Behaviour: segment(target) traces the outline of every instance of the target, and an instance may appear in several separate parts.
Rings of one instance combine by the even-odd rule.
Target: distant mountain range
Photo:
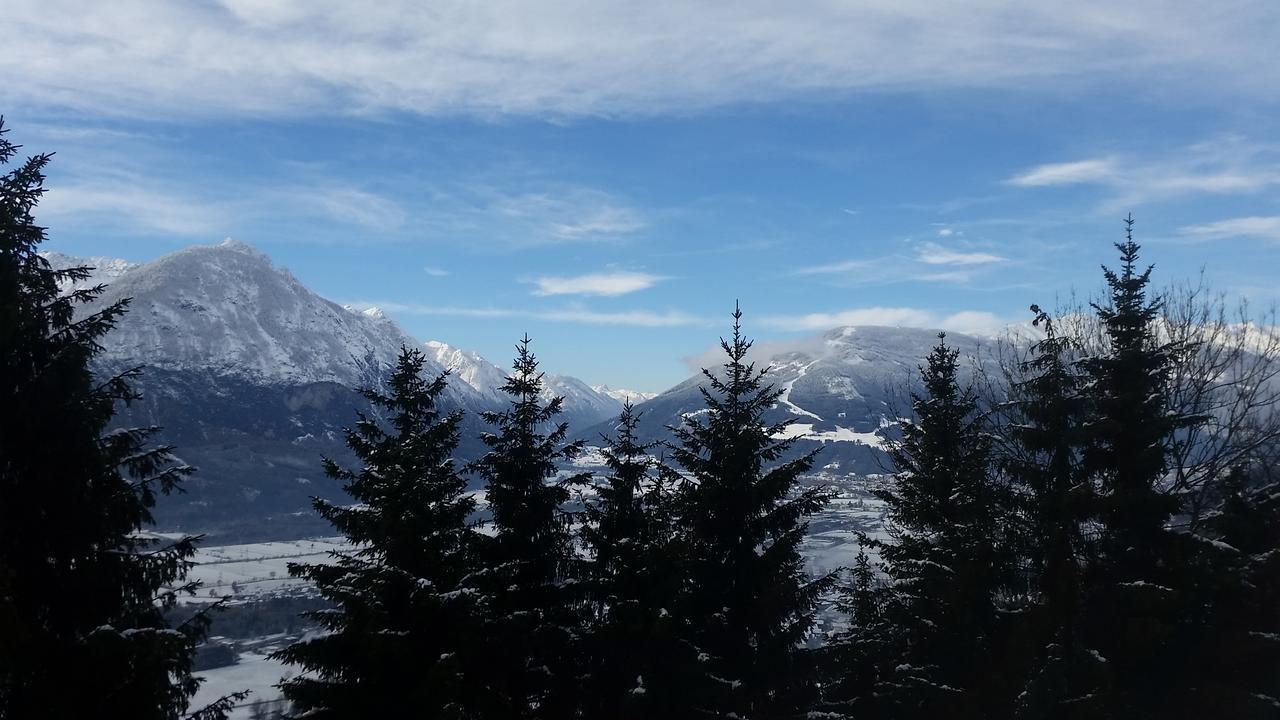
[[[919,387],[919,366],[938,341],[938,331],[914,328],[859,326],[833,329],[819,336],[764,346],[747,359],[768,370],[764,380],[782,392],[777,402],[764,418],[770,422],[792,421],[786,435],[797,437],[796,453],[821,448],[816,465],[838,474],[863,474],[883,472],[887,459],[882,449],[884,440],[895,432],[899,417],[910,413],[910,393]],[[699,388],[707,382],[701,373],[641,404],[640,436],[648,441],[668,437],[667,429],[703,412],[705,404]],[[968,358],[978,357],[989,345],[989,340],[948,332],[946,341]],[[588,431],[589,438],[612,431],[612,422],[606,421]]]
[[[342,501],[343,491],[320,473],[320,455],[350,462],[340,429],[353,423],[356,411],[371,412],[357,388],[379,385],[404,345],[424,351],[430,373],[451,372],[444,404],[464,411],[462,459],[481,454],[479,411],[504,408],[507,399],[500,389],[507,372],[477,354],[434,340],[419,343],[379,310],[344,307],[320,297],[250,246],[229,240],[217,245],[190,247],[141,265],[111,258],[78,258],[46,252],[53,267],[95,266],[94,277],[78,285],[108,284],[102,303],[132,297],[131,309],[105,340],[99,372],[142,366],[142,400],[121,414],[122,424],[163,426],[163,440],[174,444],[180,457],[199,468],[182,495],[163,500],[156,512],[161,528],[210,533],[212,543],[299,537],[328,531],[310,511],[310,496]],[[908,407],[907,392],[916,386],[916,369],[937,339],[935,331],[908,328],[849,327],[762,350],[752,360],[769,369],[768,380],[784,391],[767,419],[794,421],[787,433],[801,437],[796,452],[822,447],[818,466],[839,475],[875,473],[886,465],[880,444]],[[643,437],[666,439],[666,429],[703,410],[699,374],[658,395],[588,385],[574,377],[547,374],[546,394],[564,396],[565,419],[576,434],[596,443],[611,430],[625,400],[640,406]],[[968,356],[981,352],[984,340],[952,333],[947,340]]]
[[[105,340],[98,364],[103,373],[141,365],[143,374],[136,384],[144,399],[122,414],[122,423],[163,426],[163,440],[177,446],[179,456],[201,470],[186,484],[187,493],[162,501],[157,513],[160,526],[243,537],[288,535],[310,524],[309,497],[343,498],[341,489],[320,474],[320,455],[349,461],[340,430],[354,422],[356,410],[371,412],[357,388],[379,385],[403,346],[418,347],[426,354],[429,374],[452,371],[443,404],[465,411],[461,455],[474,458],[480,453],[478,412],[503,408],[508,398],[500,391],[506,372],[477,354],[436,341],[418,342],[377,309],[349,309],[318,296],[249,245],[229,240],[217,245],[190,247],[141,265],[111,258],[77,258],[55,253],[44,254],[54,268],[85,265],[96,268],[93,277],[77,285],[108,284],[100,303],[132,297],[130,310]],[[620,413],[623,401],[608,392],[599,392],[574,377],[546,374],[546,394],[564,396],[564,420],[578,430]]]

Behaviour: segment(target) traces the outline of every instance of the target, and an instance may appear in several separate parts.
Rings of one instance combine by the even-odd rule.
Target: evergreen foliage
[[[1221,503],[1207,522],[1201,538],[1206,541],[1200,548],[1210,559],[1214,614],[1204,642],[1194,650],[1203,673],[1188,711],[1237,718],[1270,718],[1280,714],[1280,483],[1268,479],[1260,467],[1238,466],[1220,482]]]
[[[588,474],[559,475],[559,464],[577,457],[583,442],[566,442],[567,424],[555,422],[564,398],[543,399],[542,377],[526,336],[518,345],[512,371],[502,388],[511,398],[505,411],[484,413],[482,418],[494,428],[481,437],[490,450],[470,468],[483,478],[495,535],[486,545],[477,579],[485,605],[484,644],[489,654],[484,698],[486,717],[555,719],[573,716],[576,711],[583,670],[580,655],[586,610],[579,582],[582,570],[570,536],[573,517],[562,507],[570,498],[570,487],[587,482]]]
[[[338,555],[334,564],[291,564],[290,574],[311,581],[333,607],[306,613],[327,632],[307,638],[275,654],[277,658],[305,670],[280,686],[296,711],[312,718],[416,717],[431,718],[465,718],[476,688],[467,684],[467,669],[478,623],[473,590],[468,584],[474,543],[467,519],[475,507],[451,458],[458,444],[459,413],[443,414],[438,405],[448,373],[427,381],[422,376],[424,357],[419,350],[403,349],[384,392],[364,390],[373,408],[387,412],[389,428],[362,413],[354,427],[345,430],[347,444],[362,463],[360,470],[347,470],[326,457],[323,468],[329,477],[342,482],[356,505],[337,505],[316,498],[315,510],[350,541],[354,550]]]
[[[914,419],[902,424],[902,438],[891,443],[889,452],[898,474],[875,494],[885,503],[890,541],[873,543],[880,551],[887,584],[880,594],[876,643],[881,653],[875,691],[879,714],[895,718],[947,716],[957,718],[986,717],[999,713],[1002,675],[997,664],[1004,644],[998,613],[1002,590],[1009,583],[1013,562],[1004,519],[1010,503],[991,466],[991,441],[973,391],[959,386],[958,351],[947,347],[943,334],[921,370],[925,394],[912,396]]]
[[[849,623],[848,628],[832,637],[821,652],[822,694],[818,711],[834,717],[874,717],[879,710],[876,706],[878,664],[886,654],[886,640],[890,634],[884,622],[882,603],[883,589],[876,572],[864,548],[860,547],[847,582],[840,587],[836,609],[845,614]]]
[[[1088,438],[1086,427],[1088,405],[1084,392],[1085,380],[1076,362],[1080,347],[1068,336],[1059,334],[1048,314],[1033,304],[1033,325],[1042,328],[1045,336],[1030,346],[1028,358],[1020,365],[1020,379],[1011,386],[1013,423],[1008,430],[1014,449],[1004,461],[1005,470],[1016,480],[1021,491],[1021,550],[1027,566],[1029,603],[1019,625],[1030,670],[1017,701],[1017,716],[1030,718],[1051,718],[1083,713],[1099,679],[1098,659],[1081,643],[1084,575],[1093,559],[1093,545],[1085,536],[1085,525],[1091,521],[1095,501],[1091,480],[1082,458]]]
[[[1102,354],[1081,361],[1087,376],[1086,394],[1089,405],[1084,463],[1095,484],[1098,555],[1089,572],[1086,610],[1089,648],[1105,663],[1105,681],[1090,700],[1099,706],[1098,717],[1156,717],[1185,711],[1200,685],[1201,670],[1193,658],[1197,647],[1212,627],[1212,604],[1206,580],[1213,572],[1201,547],[1189,534],[1175,532],[1169,525],[1180,508],[1179,497],[1163,485],[1169,470],[1169,444],[1174,432],[1202,420],[1178,414],[1170,404],[1169,381],[1178,353],[1188,349],[1162,342],[1155,331],[1161,305],[1146,294],[1152,268],[1138,272],[1139,246],[1133,239],[1131,217],[1126,220],[1126,240],[1116,245],[1122,262],[1119,273],[1103,268],[1109,292],[1108,304],[1093,305],[1108,342]]]
[[[103,292],[102,286],[63,292],[61,287],[89,278],[91,267],[54,271],[37,252],[46,232],[33,220],[50,155],[35,155],[0,177],[0,423],[0,718],[96,718],[106,707],[123,717],[171,720],[183,716],[200,682],[190,674],[196,645],[203,639],[209,618],[202,613],[171,629],[163,617],[182,591],[195,588],[183,580],[194,551],[195,538],[166,539],[145,533],[158,495],[173,492],[191,469],[177,461],[170,446],[150,444],[157,428],[112,428],[117,405],[138,399],[129,382],[136,370],[101,379],[90,369],[102,338],[127,310],[127,300],[76,315]],[[20,148],[8,141],[0,119],[0,164],[9,164]],[[204,710],[203,718],[222,717],[221,704]]]
[[[740,331],[741,310],[735,307],[732,338],[720,341],[727,358],[720,373],[702,370],[708,384],[701,388],[707,413],[687,418],[683,426],[671,428],[676,440],[672,457],[691,478],[683,517],[688,535],[689,595],[682,609],[689,624],[688,641],[698,652],[699,668],[693,680],[701,685],[693,707],[708,717],[766,718],[785,716],[812,702],[814,678],[812,657],[799,648],[813,624],[815,607],[822,592],[833,585],[835,577],[808,578],[797,548],[807,529],[807,518],[826,504],[829,495],[820,488],[800,489],[798,478],[812,467],[816,451],[785,459],[797,439],[780,439],[788,423],[766,424],[762,415],[775,404],[782,391],[764,383],[768,369],[758,369],[746,359],[751,344]]]
[[[693,664],[687,646],[680,642],[680,626],[677,613],[684,591],[683,541],[678,520],[680,477],[649,454],[659,443],[641,443],[635,435],[640,416],[627,401],[618,420],[615,436],[605,436],[603,454],[610,473],[596,485],[596,501],[587,504],[582,539],[593,560],[589,571],[592,623],[587,653],[589,670],[582,708],[586,717],[638,718],[667,717],[677,714],[686,697],[686,677]]]

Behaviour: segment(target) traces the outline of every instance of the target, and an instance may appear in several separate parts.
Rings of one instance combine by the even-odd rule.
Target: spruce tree
[[[1132,217],[1126,220],[1126,241],[1116,244],[1122,264],[1118,273],[1103,267],[1109,294],[1108,303],[1093,305],[1105,333],[1106,345],[1101,353],[1081,362],[1087,373],[1088,443],[1083,463],[1095,482],[1098,555],[1089,572],[1087,604],[1089,646],[1106,665],[1105,683],[1094,699],[1113,717],[1154,717],[1186,709],[1186,699],[1197,691],[1199,671],[1193,657],[1198,640],[1206,632],[1211,606],[1203,582],[1203,550],[1186,534],[1173,532],[1169,523],[1180,509],[1179,498],[1162,485],[1169,468],[1169,443],[1175,431],[1201,420],[1178,414],[1170,403],[1169,380],[1178,353],[1187,350],[1161,341],[1155,330],[1161,306],[1146,294],[1152,268],[1138,269],[1139,246],[1132,237]]]
[[[1005,469],[1019,486],[1023,517],[1022,548],[1028,566],[1030,603],[1018,620],[1023,643],[1030,644],[1025,685],[1017,700],[1017,715],[1030,718],[1078,717],[1089,709],[1100,671],[1096,655],[1081,643],[1084,578],[1093,550],[1085,535],[1085,526],[1092,518],[1094,498],[1090,478],[1082,456],[1087,442],[1085,380],[1075,361],[1080,349],[1070,337],[1058,333],[1049,315],[1033,304],[1034,326],[1042,327],[1045,336],[1030,346],[1028,359],[1021,363],[1021,377],[1011,386],[1013,421],[1008,429],[1015,448],[1004,461]]]
[[[1110,569],[1119,576],[1137,580],[1156,565],[1167,536],[1165,524],[1178,509],[1178,499],[1157,487],[1168,469],[1167,460],[1168,443],[1175,430],[1196,420],[1178,416],[1169,405],[1169,381],[1176,353],[1185,350],[1162,342],[1156,337],[1154,325],[1160,314],[1160,303],[1146,297],[1152,267],[1138,271],[1139,246],[1132,237],[1133,218],[1126,218],[1126,241],[1116,244],[1122,264],[1118,273],[1103,266],[1110,302],[1092,305],[1105,332],[1107,343],[1105,353],[1085,361],[1090,383],[1092,442],[1086,459],[1100,482],[1099,508],[1106,528],[1102,540]]]
[[[572,517],[563,507],[570,497],[569,487],[587,482],[588,474],[559,475],[560,464],[579,455],[583,442],[566,442],[567,424],[557,421],[564,398],[544,399],[542,377],[526,336],[518,345],[513,370],[501,389],[511,397],[507,410],[482,414],[493,429],[481,437],[490,450],[470,467],[484,479],[494,535],[483,556],[484,568],[477,579],[485,602],[485,645],[490,655],[485,699],[487,717],[553,720],[576,714],[583,669],[578,662],[586,607],[579,584],[582,568],[571,541]]]
[[[585,717],[642,718],[673,716],[681,705],[691,661],[687,647],[680,643],[680,626],[676,613],[684,593],[683,539],[678,522],[677,493],[682,481],[679,476],[649,454],[660,442],[641,443],[636,434],[640,416],[629,403],[625,403],[613,436],[602,436],[609,474],[595,485],[596,500],[587,504],[582,539],[592,558],[588,576],[593,623],[587,643],[588,674],[584,695]]]
[[[418,717],[425,718],[467,718],[478,687],[467,682],[481,670],[471,663],[478,622],[474,589],[467,584],[473,560],[473,532],[466,520],[475,507],[451,459],[458,445],[460,412],[445,414],[438,405],[447,381],[447,372],[429,381],[423,377],[424,355],[418,350],[404,348],[383,391],[368,389],[363,393],[376,411],[387,414],[385,423],[361,413],[355,426],[345,430],[346,442],[363,466],[354,471],[325,458],[324,473],[342,483],[356,505],[338,505],[316,498],[315,510],[348,539],[353,549],[337,554],[334,563],[289,565],[291,575],[309,580],[334,607],[307,614],[327,632],[302,639],[274,656],[305,671],[280,685],[295,711],[310,718]]]
[[[90,311],[83,309],[102,294],[102,286],[63,293],[59,287],[90,278],[91,268],[82,267],[56,271],[36,251],[47,235],[32,215],[41,196],[48,155],[35,155],[0,177],[0,412],[0,718],[96,718],[108,711],[115,716],[171,720],[184,715],[200,681],[192,675],[192,656],[208,625],[204,612],[176,628],[168,627],[164,616],[181,590],[193,590],[183,579],[194,551],[194,538],[171,540],[146,533],[158,495],[173,492],[190,469],[176,460],[171,447],[151,443],[158,428],[113,428],[116,408],[139,397],[128,385],[136,371],[98,378],[91,368],[102,338],[127,310],[127,300]],[[7,140],[0,118],[0,165],[8,165],[20,148]],[[203,718],[222,717],[231,697],[199,713]]]
[[[883,591],[875,569],[861,544],[853,566],[849,571],[849,580],[839,588],[839,600],[835,607],[848,618],[848,627],[834,636],[821,651],[823,687],[817,712],[826,716],[866,718],[875,717],[880,710],[874,698],[877,691],[878,667],[888,649],[884,641],[889,634],[883,623],[882,601]]]
[[[1188,715],[1246,718],[1274,718],[1280,711],[1280,482],[1266,479],[1262,469],[1255,466],[1238,466],[1219,482],[1222,501],[1206,522],[1203,550],[1211,559],[1215,615],[1197,659],[1203,675],[1194,705],[1187,708]]]
[[[687,418],[683,426],[671,428],[676,441],[672,457],[691,479],[684,517],[689,538],[690,588],[684,611],[690,624],[688,640],[699,654],[699,694],[692,699],[696,712],[709,717],[766,718],[785,716],[812,701],[814,680],[812,658],[799,648],[813,624],[815,607],[822,592],[833,584],[834,577],[809,578],[797,548],[807,529],[807,518],[825,505],[829,495],[819,488],[800,489],[799,477],[811,468],[817,451],[786,459],[797,438],[781,439],[788,423],[768,424],[762,418],[783,392],[765,382],[768,368],[758,369],[746,358],[751,344],[740,331],[741,310],[735,307],[732,337],[720,343],[727,357],[719,374],[703,369],[707,384],[701,388],[707,413]]]
[[[902,437],[890,444],[889,453],[897,471],[889,483],[874,492],[885,504],[890,540],[872,543],[879,548],[887,581],[880,602],[882,655],[876,689],[878,712],[891,718],[931,717],[978,718],[1001,713],[1003,675],[997,661],[1004,643],[998,612],[1002,593],[1008,583],[1013,564],[1004,520],[1009,508],[1007,494],[992,472],[991,441],[973,391],[959,386],[958,351],[948,348],[942,336],[921,370],[925,393],[911,396],[915,419],[902,423]]]

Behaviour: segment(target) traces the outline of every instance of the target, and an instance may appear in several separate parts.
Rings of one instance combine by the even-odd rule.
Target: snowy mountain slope
[[[762,348],[749,359],[770,369],[765,380],[783,392],[766,419],[772,422],[793,421],[785,435],[805,438],[797,446],[797,452],[823,446],[818,466],[834,463],[841,472],[880,473],[886,460],[880,448],[886,433],[893,433],[899,415],[909,411],[909,392],[918,388],[918,368],[937,341],[937,331],[913,328],[861,326],[834,329],[818,336]],[[699,374],[645,402],[639,429],[644,440],[666,438],[666,428],[703,411],[704,403],[698,388],[706,380]],[[947,344],[960,350],[962,357],[976,358],[990,347],[989,341],[961,334],[947,334]],[[583,434],[589,439],[612,428],[607,421]]]
[[[130,309],[105,340],[98,371],[106,373],[139,366],[144,370],[134,384],[144,397],[120,414],[121,424],[163,426],[161,441],[177,445],[179,457],[201,469],[186,485],[187,493],[162,501],[156,515],[167,527],[222,535],[222,541],[271,539],[325,531],[310,512],[311,496],[342,502],[342,488],[319,472],[321,455],[349,463],[341,429],[354,423],[357,410],[378,416],[356,389],[380,384],[403,345],[420,345],[380,310],[345,308],[320,297],[259,252],[242,243],[227,241],[217,245],[190,247],[141,265],[105,258],[84,259],[49,253],[46,257],[55,268],[89,264],[99,268],[85,285],[109,282],[100,303],[131,297]],[[499,391],[506,372],[477,355],[436,341],[420,344],[427,357],[427,373],[453,371],[443,401],[447,409],[465,409],[459,453],[463,461],[481,454],[479,411],[504,408],[507,398]],[[565,395],[565,420],[578,429],[619,413],[622,403],[573,378],[547,375],[548,392]]]
[[[594,385],[590,387],[596,392],[613,398],[621,402],[630,401],[634,406],[658,396],[658,393],[636,391],[627,389],[613,389],[606,385]]]
[[[121,259],[97,256],[93,257],[76,257],[57,252],[48,251],[39,253],[56,271],[73,267],[91,267],[91,275],[83,281],[63,284],[61,289],[64,293],[77,289],[81,289],[111,282],[139,264]]]
[[[193,246],[141,265],[105,258],[74,258],[60,254],[49,260],[56,266],[88,263],[100,268],[90,284],[110,282],[102,302],[132,297],[131,309],[108,338],[101,360],[111,366],[142,365],[170,370],[193,370],[240,377],[264,384],[296,384],[332,382],[353,388],[376,384],[395,360],[402,345],[420,345],[379,309],[342,307],[313,293],[284,269],[275,267],[268,257],[243,243],[228,239],[214,246]],[[505,401],[499,389],[506,372],[475,353],[455,348],[436,340],[420,344],[428,360],[428,373],[451,369],[450,399],[461,407],[474,410],[495,408]],[[572,378],[547,375],[548,391],[565,396],[566,414],[577,423],[593,422],[620,410],[621,403]]]
[[[173,370],[195,369],[239,376],[265,383],[335,382],[353,387],[377,381],[385,367],[393,363],[402,343],[416,344],[393,323],[350,311],[313,294],[285,270],[274,267],[267,257],[243,243],[228,240],[218,245],[189,247],[118,275],[101,298],[104,303],[131,296],[131,309],[108,338],[102,359],[116,364],[137,363]]]

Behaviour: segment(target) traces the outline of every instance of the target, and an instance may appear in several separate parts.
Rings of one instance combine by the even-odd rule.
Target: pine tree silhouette
[[[602,452],[610,473],[596,484],[596,501],[588,503],[581,539],[593,557],[589,575],[593,620],[588,643],[589,674],[584,694],[584,714],[588,717],[637,718],[676,716],[689,689],[686,680],[695,666],[687,645],[680,642],[681,628],[676,611],[685,595],[685,544],[677,513],[681,478],[649,453],[662,445],[657,442],[642,443],[636,436],[640,415],[627,401],[618,420],[615,436],[604,436]]]
[[[92,310],[86,308],[104,291],[102,286],[63,292],[60,287],[90,278],[91,267],[54,270],[37,251],[46,231],[33,220],[50,155],[37,155],[0,177],[0,412],[0,716],[7,719],[99,717],[107,709],[118,717],[172,719],[185,713],[200,681],[191,675],[193,654],[209,625],[206,612],[173,629],[163,618],[181,592],[195,589],[183,580],[195,550],[193,537],[172,540],[147,534],[157,496],[175,491],[191,469],[175,459],[170,446],[150,444],[158,428],[111,429],[118,405],[139,399],[129,384],[136,369],[102,379],[90,369],[103,337],[127,310],[128,300]],[[0,118],[0,165],[7,165],[19,150],[7,138]],[[219,718],[238,695],[201,710],[199,718]]]
[[[583,573],[571,542],[571,517],[563,507],[570,497],[569,487],[585,483],[590,475],[582,473],[559,477],[559,463],[576,458],[584,443],[566,442],[567,424],[554,422],[563,404],[562,396],[544,400],[541,374],[527,336],[518,344],[512,372],[501,389],[511,397],[507,410],[482,414],[493,430],[481,436],[490,451],[470,468],[483,478],[495,534],[482,557],[486,567],[477,575],[486,611],[485,645],[490,655],[485,699],[487,717],[551,720],[573,716],[577,709],[583,671],[580,656],[586,609],[580,578]]]
[[[451,459],[459,441],[460,412],[443,415],[438,402],[446,386],[448,372],[428,381],[422,377],[424,357],[420,350],[404,348],[388,380],[386,392],[365,389],[364,394],[376,410],[388,413],[388,427],[361,413],[355,426],[345,431],[347,444],[362,463],[360,470],[347,470],[326,458],[323,466],[328,477],[341,481],[356,505],[338,505],[316,498],[315,509],[351,542],[353,550],[337,555],[335,563],[290,564],[290,575],[310,580],[334,608],[307,613],[327,632],[302,639],[274,656],[305,671],[280,684],[295,711],[312,718],[414,717],[433,718],[466,717],[480,688],[470,682],[484,670],[472,655],[479,627],[474,588],[468,584],[474,561],[474,537],[466,519],[475,507]]]
[[[814,609],[821,593],[835,583],[833,575],[810,579],[797,548],[807,530],[807,518],[824,506],[829,496],[823,488],[800,488],[799,477],[812,467],[816,451],[785,460],[798,438],[780,439],[788,423],[765,423],[764,416],[783,392],[765,383],[767,369],[758,369],[746,358],[752,343],[741,334],[741,310],[735,307],[733,335],[720,343],[727,357],[719,374],[704,369],[706,414],[688,417],[683,426],[671,428],[676,441],[672,457],[691,478],[684,517],[689,537],[691,587],[685,611],[690,625],[689,640],[699,654],[701,691],[694,700],[697,710],[710,717],[767,718],[785,716],[813,701],[814,673],[812,658],[798,647],[814,623]]]
[[[991,441],[972,390],[960,387],[958,351],[947,347],[942,334],[921,370],[924,394],[913,394],[914,419],[902,423],[902,438],[890,443],[889,452],[898,474],[874,494],[885,503],[890,540],[870,543],[879,549],[888,583],[881,594],[881,644],[884,650],[876,688],[878,712],[893,718],[932,717],[978,718],[1000,713],[998,688],[1003,681],[993,651],[1003,645],[998,610],[1001,592],[1009,581],[1013,560],[1003,523],[1010,504],[1003,486],[996,481],[991,466]]]
[[[1017,717],[1036,718],[1072,717],[1096,710],[1094,699],[1102,668],[1096,654],[1081,641],[1085,573],[1093,559],[1093,544],[1086,539],[1085,527],[1093,518],[1095,500],[1089,474],[1082,459],[1088,440],[1085,380],[1076,362],[1081,350],[1071,337],[1058,333],[1049,314],[1032,304],[1033,325],[1042,328],[1046,336],[1031,345],[1028,359],[1021,364],[1021,380],[1011,388],[1014,420],[1008,430],[1016,449],[1004,463],[1005,469],[1023,489],[1023,549],[1029,568],[1029,593],[1033,600],[1021,615],[1019,636],[1029,646],[1023,690],[1016,701]]]

